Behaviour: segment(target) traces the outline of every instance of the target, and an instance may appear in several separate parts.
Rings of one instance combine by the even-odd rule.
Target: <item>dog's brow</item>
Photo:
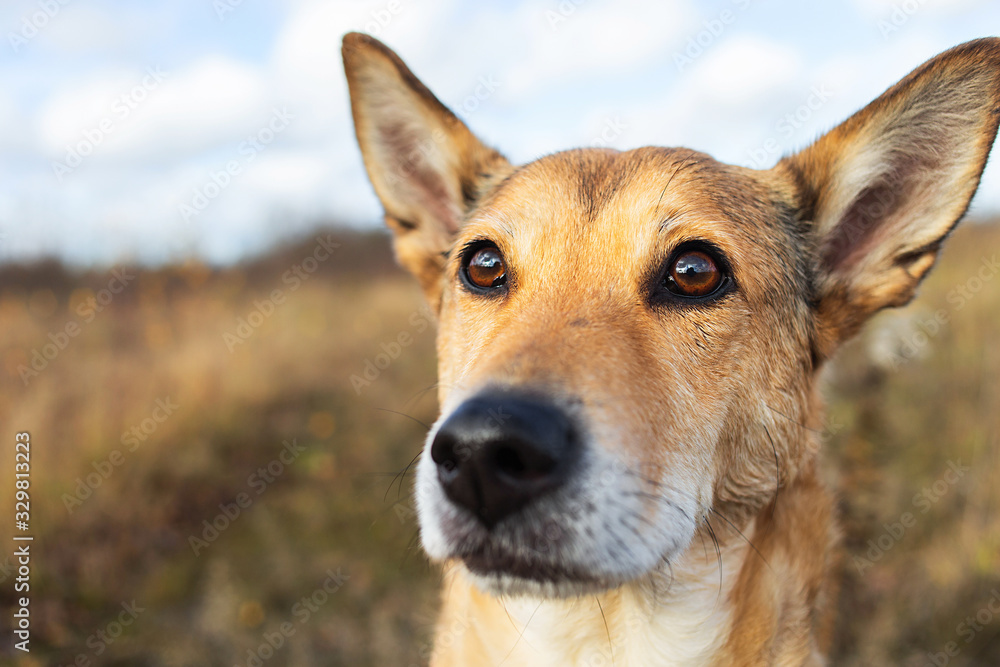
[[[493,241],[495,236],[504,236],[509,237],[513,236],[512,228],[505,222],[497,220],[495,228],[498,233],[489,235],[484,233],[478,233],[466,240],[462,241],[455,239],[448,248],[441,253],[443,257],[447,260],[453,256],[457,250],[459,255],[463,254],[471,247],[484,241]]]
[[[689,169],[699,164],[698,158],[689,157],[678,163],[671,173],[663,187],[658,198],[654,214],[655,217],[659,217],[661,207],[664,195],[677,174],[684,170]],[[675,222],[676,215],[668,215],[660,224],[659,232],[663,232],[670,223]]]
[[[658,229],[658,233],[661,234],[671,231],[675,226],[689,222],[693,225],[696,221],[699,229],[703,229],[707,226],[720,231],[733,227],[736,223],[732,219],[724,217],[694,217],[689,212],[681,211],[674,211],[666,216],[660,223]]]
[[[680,221],[678,217],[673,215],[669,215],[661,221],[658,230],[658,234],[662,234],[666,232]]]
[[[666,191],[670,184],[673,180],[677,173],[683,168],[684,164],[682,164],[677,166],[671,174],[660,193],[657,203],[654,215],[658,216],[663,197]]]

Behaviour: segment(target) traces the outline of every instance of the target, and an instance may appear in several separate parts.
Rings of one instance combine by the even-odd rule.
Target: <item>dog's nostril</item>
[[[510,445],[502,445],[497,448],[493,457],[493,463],[498,472],[517,481],[532,481],[544,478],[554,470],[558,462],[550,457],[540,456],[530,456],[528,450]]]
[[[432,457],[437,465],[439,473],[443,481],[450,480],[458,474],[460,466],[458,454],[454,445],[454,441],[450,438],[442,435],[436,439],[432,449]]]
[[[521,477],[526,470],[525,463],[515,450],[509,447],[500,447],[496,452],[494,459],[494,463],[499,471],[512,477]]]

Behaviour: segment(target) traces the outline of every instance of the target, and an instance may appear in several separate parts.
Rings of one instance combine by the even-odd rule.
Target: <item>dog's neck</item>
[[[505,602],[516,626],[524,629],[522,641],[539,651],[545,664],[670,665],[704,665],[722,649],[732,618],[728,603],[747,548],[733,541],[716,548],[708,533],[697,537],[694,545],[675,563],[663,566],[642,580],[603,594],[566,601],[543,601],[528,599]]]
[[[788,664],[822,664],[812,638],[825,635],[812,610],[823,606],[824,586],[832,536],[829,498],[810,469],[744,525],[729,525],[720,517],[711,515],[682,556],[636,582],[605,593],[566,600],[551,600],[526,597],[497,598],[477,590],[461,566],[453,565],[447,571],[446,600],[434,645],[449,657],[432,661],[433,666],[468,665],[685,665],[786,664],[777,658],[792,659]]]

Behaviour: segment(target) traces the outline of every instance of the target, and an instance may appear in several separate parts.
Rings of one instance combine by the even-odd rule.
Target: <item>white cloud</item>
[[[713,45],[684,69],[683,74],[673,87],[635,102],[626,112],[626,121],[632,125],[628,133],[629,145],[655,144],[669,146],[685,146],[711,154],[719,159],[739,164],[748,163],[748,151],[757,150],[768,140],[776,137],[776,125],[782,115],[795,109],[809,93],[810,82],[806,75],[801,55],[791,48],[758,35],[736,34]],[[780,151],[771,151],[764,159],[768,166],[780,157]]]
[[[787,85],[802,71],[801,56],[791,48],[754,35],[737,35],[722,42],[707,52],[700,60],[696,61],[687,79],[703,98],[702,103],[735,107],[744,107],[753,100],[767,98],[777,89]]]
[[[266,121],[272,96],[268,81],[259,69],[224,56],[211,55],[200,59],[184,70],[175,73],[167,72],[167,80],[148,95],[148,101],[136,103],[134,121],[123,135],[120,150],[146,153],[167,152],[175,155],[184,151],[197,151],[236,140]]]
[[[150,28],[149,15],[127,8],[114,12],[105,11],[88,3],[71,2],[61,6],[59,11],[38,34],[39,48],[76,55],[90,56],[97,52],[109,52],[132,49],[141,44],[142,36]]]
[[[501,41],[517,34],[517,39],[507,43],[511,62],[503,76],[509,81],[504,93],[516,97],[523,97],[537,92],[553,81],[565,82],[567,77],[593,77],[609,73],[621,74],[663,55],[684,35],[692,29],[693,16],[686,2],[649,3],[638,0],[628,0],[624,2],[583,2],[567,16],[558,8],[575,6],[571,2],[549,5],[523,4],[500,26],[493,16],[485,14],[478,29],[466,32],[469,42],[478,42],[477,35],[496,35]]]
[[[987,4],[991,0],[853,0],[852,4],[862,15],[869,19],[880,20],[892,20],[893,16],[902,17],[907,17],[922,13],[937,15],[956,15],[970,11]]]
[[[178,159],[236,139],[266,120],[268,85],[259,71],[227,57],[210,55],[196,61],[183,70],[171,73],[157,65],[126,71],[119,69],[96,72],[83,82],[74,84],[52,95],[39,112],[38,129],[43,149],[52,159],[63,160],[68,150],[89,144],[87,163],[105,159],[130,160],[142,163]]]
[[[30,146],[32,137],[24,130],[28,126],[27,119],[14,100],[6,96],[0,96],[0,151],[11,151],[20,150]]]

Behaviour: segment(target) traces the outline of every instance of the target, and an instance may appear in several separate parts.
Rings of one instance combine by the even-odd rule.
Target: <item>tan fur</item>
[[[930,61],[808,149],[763,172],[725,165],[692,150],[659,148],[566,151],[516,168],[473,136],[386,47],[365,35],[351,34],[344,39],[344,57],[359,143],[403,265],[415,273],[439,319],[438,348],[442,418],[485,386],[525,387],[554,397],[589,430],[588,446],[607,464],[588,486],[599,501],[578,510],[606,528],[587,538],[553,517],[552,554],[572,543],[612,553],[623,543],[622,574],[544,585],[503,576],[483,581],[450,556],[459,522],[441,502],[430,472],[417,480],[423,538],[430,555],[447,560],[443,606],[431,665],[821,665],[831,636],[837,534],[832,500],[816,471],[823,423],[816,385],[821,364],[878,309],[907,303],[974,193],[995,135],[1000,111],[1000,39],[971,41]],[[708,241],[726,255],[737,287],[717,301],[694,307],[652,304],[649,281],[679,242]],[[496,243],[508,266],[509,289],[502,298],[482,298],[459,286],[461,247],[479,238]]]

